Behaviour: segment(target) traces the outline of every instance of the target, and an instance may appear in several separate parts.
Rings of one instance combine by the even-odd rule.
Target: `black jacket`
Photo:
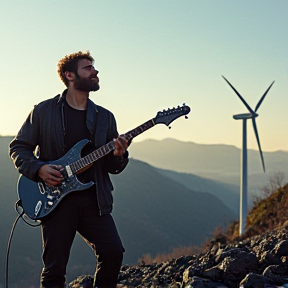
[[[11,142],[9,148],[10,155],[13,161],[15,166],[21,174],[34,181],[38,181],[38,171],[42,165],[46,164],[46,162],[56,160],[65,155],[65,147],[64,134],[65,136],[64,110],[66,89],[60,97],[60,94],[53,98],[42,102],[34,107],[15,138]],[[106,214],[112,211],[113,198],[111,193],[113,187],[108,173],[116,174],[121,172],[126,166],[128,162],[128,153],[126,153],[124,158],[114,156],[112,152],[93,163],[93,168],[95,175],[95,186],[98,200],[99,208],[101,214]],[[88,98],[86,124],[91,136],[92,141],[97,148],[102,146],[118,136],[115,118],[111,112],[104,108],[95,104]]]

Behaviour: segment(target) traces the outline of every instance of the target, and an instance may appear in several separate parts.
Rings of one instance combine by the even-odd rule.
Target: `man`
[[[97,258],[97,264],[93,287],[103,288],[116,286],[119,271],[121,267],[124,249],[111,215],[113,198],[111,192],[113,188],[108,173],[118,174],[126,167],[128,160],[128,143],[124,136],[118,136],[115,119],[112,113],[100,106],[95,105],[89,98],[89,92],[100,90],[98,72],[93,66],[94,60],[89,52],[78,52],[66,56],[58,62],[58,73],[67,88],[62,94],[42,102],[35,106],[15,138],[10,142],[10,155],[18,171],[28,178],[34,181],[43,180],[49,186],[59,185],[64,179],[60,170],[62,165],[50,165],[46,162],[61,158],[78,142],[83,139],[87,139],[91,141],[81,150],[84,155],[109,142],[114,141],[115,150],[95,162],[93,166],[77,177],[82,182],[88,182],[92,181],[96,184],[84,191],[74,191],[65,196],[56,208],[41,221],[43,244],[43,261],[44,265],[41,275],[41,288],[63,288],[65,284],[66,267],[72,244],[77,231],[94,251]]]

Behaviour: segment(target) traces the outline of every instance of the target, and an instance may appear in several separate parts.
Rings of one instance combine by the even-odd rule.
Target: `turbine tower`
[[[242,235],[244,233],[246,220],[247,216],[247,186],[248,188],[247,181],[248,176],[247,163],[247,120],[252,118],[252,122],[257,142],[260,154],[260,156],[264,172],[265,172],[265,167],[263,155],[261,148],[256,122],[256,117],[258,117],[257,111],[262,103],[265,97],[275,81],[273,81],[261,98],[257,104],[254,111],[250,107],[244,99],[226,78],[222,76],[225,80],[238,96],[243,103],[246,107],[250,113],[245,113],[233,115],[234,120],[242,120],[242,125],[243,130],[242,135],[242,144],[241,167],[240,192],[240,212],[239,231],[239,235]]]

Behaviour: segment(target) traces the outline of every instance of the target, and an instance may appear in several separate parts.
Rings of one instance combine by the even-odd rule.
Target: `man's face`
[[[78,67],[77,74],[75,74],[74,82],[74,86],[76,90],[84,91],[88,92],[92,91],[96,91],[100,88],[99,84],[98,71],[93,67],[92,62],[86,59],[80,59],[78,62]]]

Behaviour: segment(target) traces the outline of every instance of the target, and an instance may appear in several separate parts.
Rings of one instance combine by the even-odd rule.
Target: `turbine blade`
[[[272,83],[268,88],[261,98],[257,105],[256,104],[255,113],[257,111],[264,99],[270,89],[274,83],[275,81],[272,82]]]
[[[265,167],[263,154],[261,148],[259,137],[257,129],[256,120],[254,116],[252,119],[252,121],[254,130],[257,141],[260,154],[261,159],[264,172],[265,172]]]
[[[255,115],[255,113],[244,99],[232,85],[223,75],[222,76],[234,91],[238,96],[241,100],[252,115]]]

